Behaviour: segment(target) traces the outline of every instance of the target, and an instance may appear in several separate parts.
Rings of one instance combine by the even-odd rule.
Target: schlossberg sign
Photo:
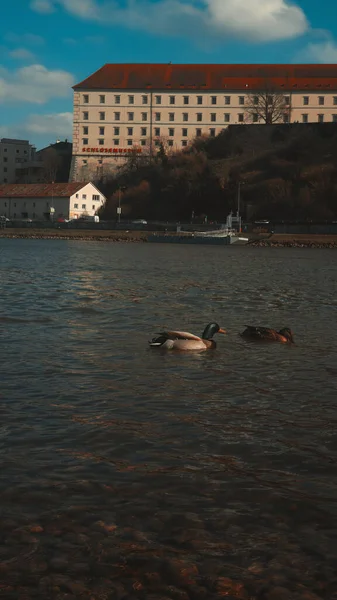
[[[140,148],[99,148],[87,147],[83,147],[81,152],[93,154],[99,153],[103,154],[138,154],[142,153],[142,149]]]

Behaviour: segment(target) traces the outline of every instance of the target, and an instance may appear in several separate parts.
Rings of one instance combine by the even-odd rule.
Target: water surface
[[[0,513],[0,592],[7,598],[31,598],[158,599],[257,598],[332,599],[336,590],[337,442],[337,354],[336,349],[337,265],[334,250],[214,247],[1,239],[0,244]],[[166,353],[148,348],[147,340],[164,327],[184,329],[200,334],[210,320],[229,330],[227,336],[218,336],[216,351],[187,354]],[[293,328],[297,344],[293,346],[248,344],[237,335],[247,324]]]

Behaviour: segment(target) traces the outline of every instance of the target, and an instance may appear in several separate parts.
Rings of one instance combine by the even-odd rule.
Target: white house
[[[91,216],[95,215],[105,202],[106,198],[91,182],[87,183],[72,182],[70,183],[59,183],[17,184],[0,184],[0,214],[10,219],[25,219],[46,220],[62,218],[69,219],[78,218],[82,216]]]

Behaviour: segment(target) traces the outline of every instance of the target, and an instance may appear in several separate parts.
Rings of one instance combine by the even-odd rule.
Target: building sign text
[[[140,148],[99,148],[87,147],[83,147],[81,152],[90,153],[94,153],[115,154],[128,154],[132,153],[134,154],[138,154],[142,153],[142,149]]]

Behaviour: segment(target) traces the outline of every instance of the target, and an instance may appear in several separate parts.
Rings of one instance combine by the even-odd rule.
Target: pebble
[[[54,557],[56,558],[51,559],[49,564],[52,569],[56,571],[60,571],[63,572],[67,570],[69,564],[67,559],[59,557]]]
[[[292,600],[292,598],[293,594],[287,589],[283,587],[274,587],[266,593],[265,598],[265,600]]]

